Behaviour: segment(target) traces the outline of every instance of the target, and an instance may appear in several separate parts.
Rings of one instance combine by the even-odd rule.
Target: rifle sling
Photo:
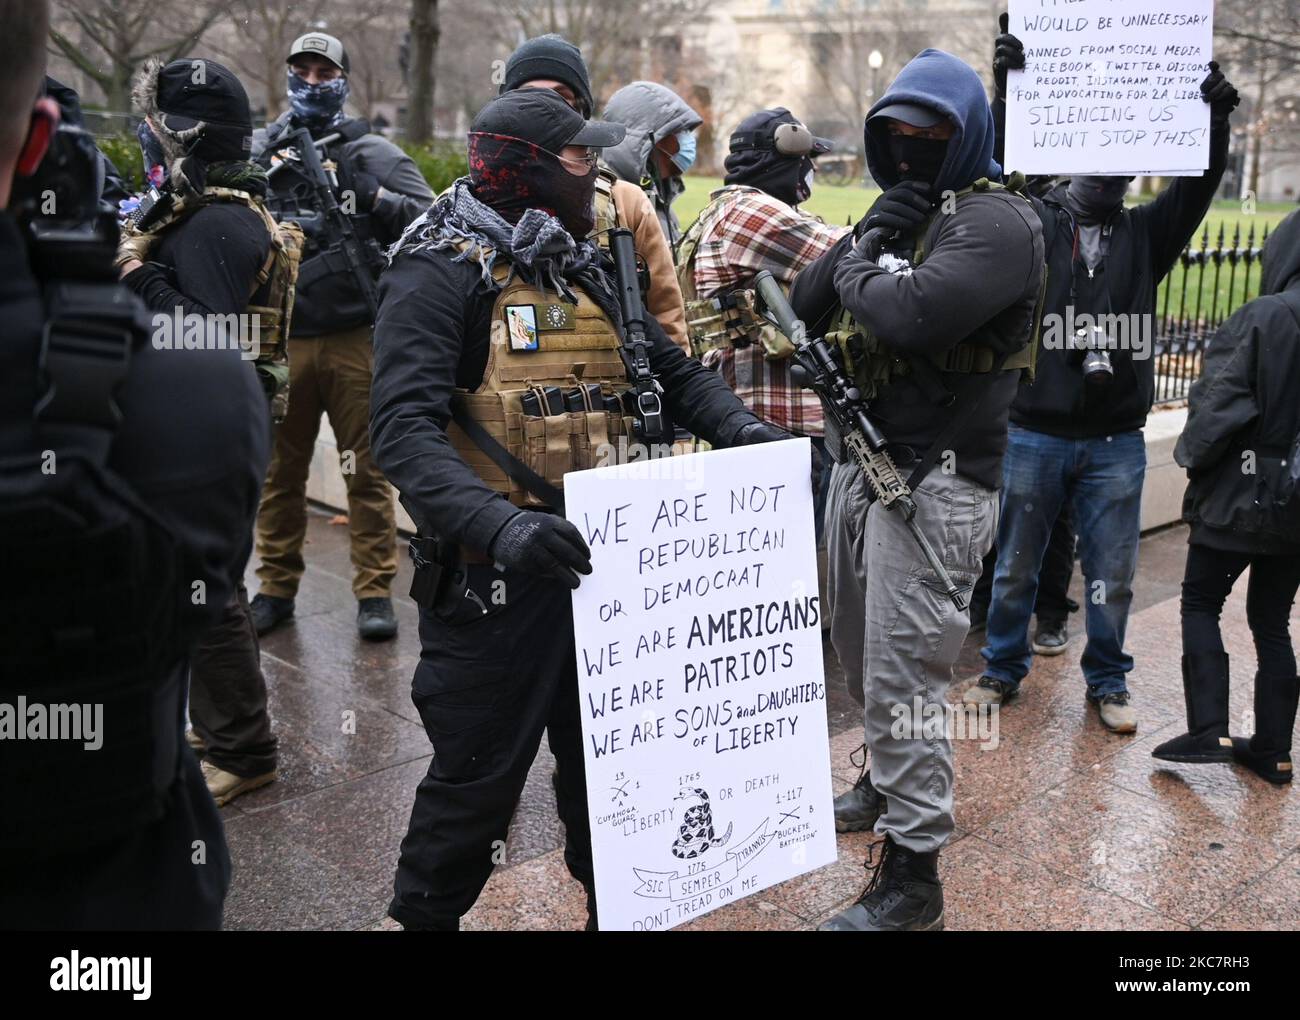
[[[560,513],[564,513],[564,497],[562,491],[543,478],[513,455],[482,427],[469,413],[459,395],[453,395],[451,406],[453,420],[485,455],[514,482]]]

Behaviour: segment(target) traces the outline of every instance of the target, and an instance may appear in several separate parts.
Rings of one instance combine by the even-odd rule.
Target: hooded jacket
[[[1046,323],[1051,315],[1068,324],[1067,307],[1072,305],[1076,315],[1125,314],[1148,317],[1128,322],[1155,324],[1157,289],[1205,218],[1227,165],[1229,129],[1211,126],[1209,169],[1201,176],[1176,178],[1158,197],[1140,206],[1117,209],[1102,229],[1110,234],[1108,257],[1090,275],[1081,257],[1075,257],[1075,221],[1065,202],[1065,189],[1057,187],[1039,202],[1048,268],[1047,290],[1043,308]],[[1081,368],[1084,353],[1055,344],[1050,349],[1039,342],[1035,382],[1023,385],[1011,411],[1011,421],[1024,428],[1066,438],[1099,437],[1142,428],[1154,402],[1154,358],[1148,347],[1148,356],[1135,359],[1133,350],[1110,350],[1114,379],[1105,387],[1086,385]]]
[[[1184,498],[1183,519],[1192,524],[1191,543],[1253,554],[1300,554],[1300,493],[1283,508],[1276,507],[1274,498],[1288,453],[1300,429],[1300,212],[1294,212],[1271,235],[1264,251],[1260,296],[1237,311],[1220,328],[1204,353],[1202,375],[1190,391],[1188,421],[1175,449],[1175,460],[1188,470],[1189,484]]]
[[[340,189],[347,188],[349,173],[363,172],[374,176],[385,192],[377,197],[373,210],[352,216],[360,237],[373,237],[383,248],[399,239],[406,226],[431,205],[434,195],[411,157],[388,139],[369,131],[369,124],[361,118],[348,118],[322,131],[322,136],[351,129],[356,137],[330,145],[325,152],[340,165]],[[343,331],[368,323],[369,315],[352,275],[345,271],[318,278],[309,288],[299,285],[291,328],[293,337],[308,337]],[[268,164],[269,152],[288,133],[298,129],[289,110],[263,129],[253,131],[252,158]],[[272,177],[267,200],[277,218],[295,218],[300,196],[286,187],[278,174]],[[303,254],[304,264],[318,253],[315,220],[309,217],[302,220],[308,240]]]
[[[1043,244],[1040,220],[1027,200],[1007,192],[989,190],[964,195],[955,213],[935,215],[927,229],[924,260],[909,275],[893,274],[855,251],[852,234],[796,277],[791,302],[813,336],[825,334],[841,306],[888,347],[918,363],[925,355],[941,355],[965,341],[1011,354],[1029,341],[1043,270]],[[914,102],[943,112],[955,127],[937,183],[939,190],[961,191],[982,177],[997,179],[1002,172],[993,157],[993,119],[978,75],[965,63],[942,51],[927,49],[908,64],[870,113],[896,102]],[[957,472],[990,488],[1000,488],[1009,407],[1018,387],[1019,373],[1005,370],[992,379],[987,374],[934,372],[946,392],[959,396],[959,404],[981,400],[951,444]],[[951,418],[951,412],[915,372],[892,381],[871,404],[871,415],[894,447],[908,447],[918,458],[936,442]],[[868,167],[883,190],[900,182],[889,156],[886,126],[869,122],[865,134]],[[916,238],[889,245],[893,253],[910,257]]]
[[[650,197],[670,245],[675,245],[680,235],[680,224],[670,205],[683,188],[679,176],[660,181],[652,167],[651,154],[655,145],[665,138],[683,130],[694,130],[703,123],[702,117],[672,90],[653,82],[635,81],[619,90],[609,99],[601,118],[623,124],[628,132],[619,145],[604,150],[603,160],[620,179],[642,187]]]

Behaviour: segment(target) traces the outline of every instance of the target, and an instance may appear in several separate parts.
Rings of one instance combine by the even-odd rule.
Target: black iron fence
[[[1216,234],[1208,222],[1204,227],[1199,240],[1195,239],[1185,248],[1178,262],[1159,289],[1152,355],[1155,360],[1155,403],[1166,404],[1184,401],[1193,382],[1199,377],[1205,345],[1225,319],[1258,294],[1262,250],[1270,229],[1266,224],[1261,230],[1254,225],[1244,232],[1239,221],[1230,229],[1221,221]]]

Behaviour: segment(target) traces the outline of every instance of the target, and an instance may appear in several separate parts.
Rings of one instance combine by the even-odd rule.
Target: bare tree
[[[268,119],[274,119],[283,108],[286,93],[285,78],[287,49],[296,37],[321,23],[329,0],[310,0],[291,4],[270,0],[233,0],[226,13],[231,33],[209,32],[204,42],[239,74],[250,94],[259,93],[264,97]]]
[[[434,131],[435,64],[441,33],[437,0],[412,0],[410,20],[410,100],[407,113],[406,136],[410,141],[422,143],[432,139]]]
[[[1300,0],[1220,0],[1216,12],[1216,55],[1241,92],[1244,100],[1247,172],[1242,190],[1257,196],[1267,154],[1284,157],[1278,166],[1293,161],[1286,157],[1300,146],[1300,123],[1295,106],[1296,79],[1300,72]]]
[[[170,60],[185,56],[223,12],[225,5],[217,0],[55,0],[50,33],[53,53],[60,54],[100,88],[108,111],[122,114],[130,110],[130,81],[137,67],[151,56]]]
[[[656,55],[651,53],[651,42],[688,34],[709,5],[707,0],[495,0],[483,5],[494,11],[493,29],[504,55],[527,38],[556,32],[581,49],[590,74],[593,93],[598,102],[619,85],[649,73],[649,64]]]

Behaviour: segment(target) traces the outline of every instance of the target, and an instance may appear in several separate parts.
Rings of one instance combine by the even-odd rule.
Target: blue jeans
[[[1059,438],[1013,425],[1009,428],[992,598],[987,623],[987,644],[980,652],[987,661],[984,673],[1016,688],[1030,668],[1029,626],[1037,591],[1040,568],[1053,525],[1064,502],[1070,501],[1078,534],[1078,547],[1085,587],[1087,644],[1080,663],[1092,697],[1123,692],[1134,661],[1123,649],[1136,565],[1142,488],[1147,458],[1142,430],[1089,439]]]

